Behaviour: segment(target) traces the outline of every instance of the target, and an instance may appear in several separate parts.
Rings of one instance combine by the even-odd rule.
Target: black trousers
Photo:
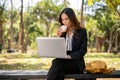
[[[84,67],[83,69],[79,69],[77,62],[77,60],[69,59],[57,59],[59,58],[55,59],[52,61],[52,66],[51,66],[47,75],[47,80],[64,80],[64,76],[67,74],[81,73],[83,73]]]

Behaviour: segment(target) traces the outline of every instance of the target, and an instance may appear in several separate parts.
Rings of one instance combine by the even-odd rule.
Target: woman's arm
[[[75,45],[78,45],[77,47],[77,50],[70,54],[70,55],[72,59],[80,59],[80,58],[83,58],[83,57],[87,51],[87,32],[86,32],[86,29],[82,29],[82,31],[80,31],[79,35],[81,35],[79,36],[81,40],[80,41],[77,41]],[[80,42],[80,45],[79,45]],[[81,36],[81,37],[80,36]]]

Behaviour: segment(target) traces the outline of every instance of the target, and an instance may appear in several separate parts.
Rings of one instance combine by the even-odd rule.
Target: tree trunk
[[[50,25],[47,23],[51,23],[49,20],[46,24],[46,37],[48,37],[50,33]]]
[[[3,22],[0,20],[0,54],[2,51],[2,40],[3,42],[2,35],[2,30],[3,32],[2,27]]]
[[[25,38],[23,49],[24,47],[24,52],[28,51],[27,50],[28,40],[28,29],[26,29],[26,34],[25,32],[26,36],[24,36],[24,40]]]
[[[115,39],[114,41],[115,43],[114,54],[117,54],[118,52],[118,47],[119,43],[118,43],[119,31],[117,29],[115,32],[115,37],[114,35]]]
[[[11,19],[10,32],[10,49],[14,48],[13,47],[13,12],[12,14],[13,8],[13,4],[12,0],[11,1]]]
[[[104,44],[104,37],[98,37],[97,35],[96,40],[96,48],[97,52],[102,52],[103,50],[102,51],[102,47]]]
[[[84,5],[84,0],[82,0],[81,11],[81,19],[80,17],[81,26],[84,27],[83,13]]]
[[[2,7],[0,11],[0,54],[2,51],[3,37],[2,39],[3,33],[2,35],[3,31],[3,27],[2,29],[3,25],[2,27],[4,20],[4,16],[3,18],[4,11],[4,7],[7,0],[4,0],[3,5],[0,7]]]
[[[23,52],[25,52],[24,47],[24,30],[23,17],[23,0],[21,0],[21,5],[20,18],[20,28],[19,35],[18,48],[20,50]]]
[[[109,42],[108,51],[106,52],[110,53],[112,46],[112,30],[111,28],[110,34],[110,38]]]
[[[96,51],[99,52],[100,52],[100,48],[99,37],[96,37]]]

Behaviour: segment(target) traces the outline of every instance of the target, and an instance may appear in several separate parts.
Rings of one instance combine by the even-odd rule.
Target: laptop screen
[[[38,55],[41,57],[56,58],[66,58],[66,49],[65,42],[65,38],[57,37],[38,37],[36,38],[38,49]]]

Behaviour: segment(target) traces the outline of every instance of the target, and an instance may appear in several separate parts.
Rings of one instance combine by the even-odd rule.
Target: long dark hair
[[[71,8],[67,8],[63,9],[63,10],[60,14],[59,18],[59,22],[62,26],[63,25],[61,17],[62,14],[65,13],[71,21],[74,26],[74,29],[77,30],[79,28],[81,28],[80,23],[77,18],[74,12]]]

